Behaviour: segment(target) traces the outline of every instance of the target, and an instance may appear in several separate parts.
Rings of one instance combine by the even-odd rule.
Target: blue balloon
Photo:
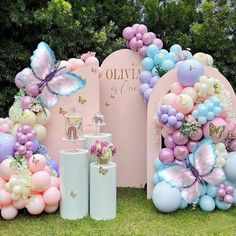
[[[213,111],[213,112],[215,116],[219,116],[222,112],[222,109],[218,106],[214,108]]]
[[[199,116],[198,118],[198,122],[201,124],[205,124],[207,121],[206,117],[204,116]]]
[[[169,59],[168,59],[164,61],[163,61],[161,65],[161,69],[162,69],[167,72],[168,71],[174,68],[174,66],[175,66],[173,61]]]
[[[204,196],[200,198],[199,204],[201,209],[207,212],[210,212],[214,210],[215,208],[215,202],[213,198],[207,195],[204,195]]]
[[[175,53],[176,52],[181,52],[182,51],[182,47],[178,44],[175,44],[171,46],[170,51],[171,52]]]
[[[160,170],[160,169],[164,168],[165,165],[164,165],[157,157],[154,162],[154,167],[156,171]]]
[[[151,71],[154,66],[154,64],[153,59],[149,57],[145,57],[142,61],[142,65],[144,70]]]
[[[164,181],[159,183],[153,188],[152,198],[153,202],[157,209],[162,212],[169,213],[174,211],[178,209],[180,205],[181,199],[181,194],[179,189],[174,187],[172,187]]]
[[[188,205],[188,203],[184,200],[182,198],[179,206],[180,209],[185,209]]]
[[[148,57],[154,58],[159,51],[159,49],[156,45],[152,44],[148,46],[146,50],[146,53]]]
[[[198,109],[194,110],[192,114],[194,117],[194,118],[198,118],[199,114],[198,110],[196,110]]]
[[[158,71],[156,67],[153,68],[151,74],[152,72],[152,76],[159,76]]]
[[[155,65],[159,65],[160,66],[164,60],[165,55],[159,51],[159,53],[154,57],[154,61]]]
[[[202,104],[200,104],[197,109],[198,109],[198,111],[199,115],[204,116],[206,115],[208,110],[206,106]]]
[[[174,62],[176,58],[176,54],[172,52],[169,52],[169,53],[165,55],[165,60],[167,60],[168,59],[173,61]]]
[[[215,116],[213,112],[208,111],[207,116],[208,121],[209,120],[213,120]]]
[[[228,153],[228,160],[227,158],[224,168],[223,166],[225,174],[228,180],[233,181],[231,182],[235,182],[236,180],[236,152],[232,152]]]
[[[214,185],[208,184],[207,187],[207,192],[206,190],[207,194],[208,195],[213,198],[215,198],[217,193],[217,187]]]
[[[154,186],[158,184],[160,181],[160,179],[157,173],[156,172],[153,176],[152,180],[154,185]]]
[[[205,104],[208,109],[208,111],[212,111],[214,107],[214,104],[209,100],[208,99],[205,103]]]
[[[206,193],[207,189],[205,185],[201,185],[200,190],[200,196],[204,196]]]
[[[223,201],[219,201],[216,197],[215,201],[217,208],[221,210],[228,210],[231,206],[231,204],[226,203]]]
[[[210,99],[210,100],[214,105],[218,106],[220,103],[219,97],[218,99],[216,96],[212,96]]]
[[[169,52],[165,49],[161,49],[160,52],[161,53],[165,55],[169,54],[167,53]]]

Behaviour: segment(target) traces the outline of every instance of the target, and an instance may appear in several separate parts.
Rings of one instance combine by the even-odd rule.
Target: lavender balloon
[[[152,73],[149,71],[142,71],[139,76],[139,79],[141,83],[149,83],[152,78]]]
[[[174,154],[172,149],[168,148],[164,148],[160,150],[159,157],[160,161],[164,163],[165,164],[169,164],[173,162],[174,160]]]
[[[145,91],[150,88],[150,85],[147,83],[145,83],[141,85],[139,90],[142,95],[144,95]]]
[[[164,143],[167,148],[174,149],[176,145],[173,140],[172,136],[170,135],[169,135],[164,139]]]
[[[16,138],[13,136],[9,134],[4,133],[0,133],[0,163],[4,160],[8,158],[8,156],[12,156],[14,153],[14,147],[16,142]]]

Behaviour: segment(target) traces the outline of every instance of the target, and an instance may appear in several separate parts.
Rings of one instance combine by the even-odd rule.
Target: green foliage
[[[6,116],[8,110],[14,99],[14,95],[17,90],[14,84],[14,78],[17,73],[30,64],[29,58],[39,42],[43,41],[47,42],[54,51],[57,59],[63,60],[73,57],[78,57],[83,53],[89,51],[96,51],[100,62],[110,53],[125,46],[122,36],[122,32],[123,28],[138,22],[145,22],[149,29],[164,41],[164,47],[168,49],[173,43],[178,43],[185,48],[191,48],[193,53],[201,51],[211,54],[215,60],[215,64],[234,86],[236,60],[235,45],[236,18],[235,1],[218,0],[214,1],[186,0],[178,1],[134,0],[108,0],[104,1],[86,0],[77,1],[67,0],[42,0],[38,1],[34,0],[6,0],[1,2],[0,11],[0,21],[1,25],[0,34],[0,116]]]

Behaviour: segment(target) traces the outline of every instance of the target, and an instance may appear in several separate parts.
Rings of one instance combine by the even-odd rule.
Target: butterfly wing
[[[33,53],[33,54],[30,59],[31,61],[31,68],[35,76],[43,80],[47,77],[46,76],[50,74],[54,68],[55,64],[55,57],[53,52],[50,48],[45,42],[42,42],[38,44],[37,48]]]
[[[191,171],[185,167],[181,165],[175,164],[171,164],[173,165],[166,166],[162,169],[158,171],[158,174],[161,180],[163,180],[169,183],[173,186],[180,188],[184,188],[193,185],[196,180],[196,178]]]
[[[225,180],[225,176],[224,172],[222,168],[215,168],[210,172],[211,173],[207,175],[202,177],[203,180],[210,184],[215,185],[219,184],[223,181]]]
[[[38,84],[42,81],[36,77],[33,72],[30,68],[26,68],[22,70],[19,75],[19,79],[25,86],[29,86],[33,85]]]
[[[68,96],[72,94],[85,87],[85,81],[79,76],[75,74],[70,72],[67,72],[62,74],[54,76],[52,80],[48,82],[48,86],[51,91],[55,94],[63,96]]]
[[[200,195],[201,183],[200,185],[199,181],[195,181],[193,185],[190,186],[185,188],[181,191],[181,195],[184,200],[190,204],[194,202]]]
[[[193,153],[194,162],[194,166],[195,168],[198,172],[200,176],[203,176],[209,174],[212,170],[214,166],[216,161],[216,156],[217,158],[215,151],[214,146],[211,139],[209,138],[204,138],[196,147]]]
[[[50,90],[47,85],[43,87],[43,91],[42,89],[40,96],[39,94],[39,98],[41,99],[42,104],[48,108],[50,108],[55,105],[57,104],[58,100],[58,96],[51,91]]]

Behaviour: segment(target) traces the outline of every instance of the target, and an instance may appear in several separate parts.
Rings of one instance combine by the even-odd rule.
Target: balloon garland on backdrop
[[[164,140],[165,147],[161,149],[155,162],[155,168],[156,172],[153,177],[153,182],[155,186],[153,190],[152,199],[156,208],[162,212],[172,212],[178,209],[185,209],[190,203],[194,206],[199,205],[201,209],[207,212],[213,211],[216,207],[222,210],[226,210],[230,208],[233,203],[236,203],[236,171],[236,121],[230,94],[219,80],[204,75],[204,68],[199,62],[193,59],[189,59],[180,63],[177,69],[177,76],[178,82],[172,84],[170,92],[163,97],[158,107],[155,120]]]
[[[172,45],[168,53],[167,49],[163,49],[163,43],[161,39],[157,38],[153,32],[148,32],[147,27],[143,24],[134,24],[133,26],[125,28],[122,33],[123,37],[126,41],[126,46],[137,53],[142,59],[142,63],[143,71],[139,74],[139,79],[141,83],[140,88],[140,93],[144,98],[144,102],[147,104],[153,88],[159,79],[167,72],[180,65],[181,62],[189,59],[193,58],[198,61],[205,65],[209,66],[213,66],[213,58],[208,54],[200,53],[196,53],[193,57],[189,50],[183,50],[181,46],[177,44]]]
[[[56,63],[54,54],[46,43],[41,42],[31,57],[31,68],[26,68],[17,74],[15,78],[15,82],[20,91],[16,94],[14,103],[9,110],[9,118],[0,118],[0,205],[1,215],[4,219],[9,220],[14,219],[17,215],[19,209],[26,208],[30,214],[35,215],[39,214],[44,211],[48,213],[55,212],[58,208],[60,197],[59,177],[60,173],[58,164],[49,157],[47,147],[39,143],[46,135],[46,130],[45,126],[50,120],[50,113],[49,109],[57,103],[60,96],[68,96],[76,92],[85,86],[85,81],[73,72],[83,66],[100,65],[94,53],[90,52],[82,55],[80,59],[73,58],[67,61],[61,61]]]

